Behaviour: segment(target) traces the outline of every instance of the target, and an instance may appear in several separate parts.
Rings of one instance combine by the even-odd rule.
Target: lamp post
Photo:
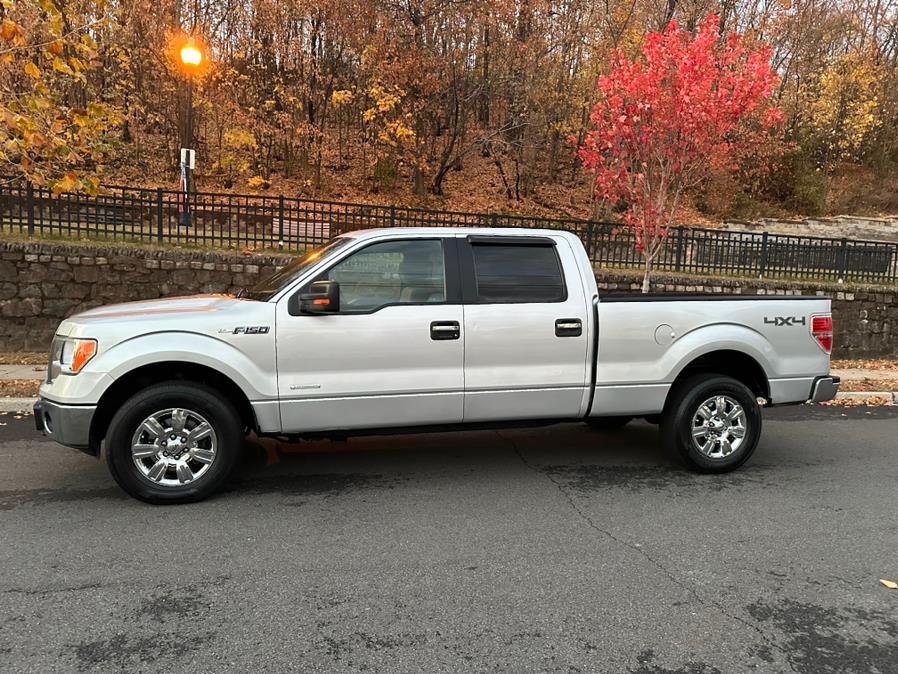
[[[203,60],[203,53],[191,37],[180,49],[179,56],[187,78],[187,101],[185,138],[180,154],[181,181],[179,199],[179,225],[190,227],[191,223],[191,217],[189,197],[191,186],[191,172],[195,165],[195,152],[193,148],[193,84],[194,78]]]

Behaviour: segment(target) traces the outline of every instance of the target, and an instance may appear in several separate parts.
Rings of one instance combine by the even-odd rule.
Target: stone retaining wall
[[[47,349],[56,327],[63,318],[83,310],[105,304],[180,295],[230,292],[254,284],[288,261],[290,257],[246,256],[197,251],[153,250],[25,242],[0,242],[0,351],[42,351]]]
[[[205,292],[232,292],[241,287],[251,286],[288,261],[289,257],[161,250],[31,242],[0,242],[0,351],[45,351],[58,323],[68,315],[103,304]],[[653,291],[789,295],[831,295],[836,328],[836,358],[898,357],[898,287],[823,284],[800,282],[697,278],[657,275]],[[638,291],[641,281],[632,274],[604,271],[598,272],[600,290],[608,292]]]

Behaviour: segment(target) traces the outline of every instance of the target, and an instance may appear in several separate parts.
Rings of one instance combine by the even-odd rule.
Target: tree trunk
[[[417,164],[413,169],[414,185],[414,192],[417,197],[422,197],[426,196],[426,192],[425,177],[423,172]]]
[[[645,269],[643,281],[642,286],[642,293],[648,293],[650,290],[650,278],[652,270],[652,259],[646,256],[645,261]]]

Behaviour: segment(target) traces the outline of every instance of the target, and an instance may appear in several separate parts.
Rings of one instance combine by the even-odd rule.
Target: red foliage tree
[[[643,292],[648,292],[653,261],[660,254],[685,192],[701,183],[712,169],[731,168],[745,149],[769,137],[770,131],[782,122],[782,114],[769,100],[779,78],[770,65],[772,49],[765,45],[750,48],[739,33],[720,39],[718,16],[708,16],[694,36],[672,21],[664,33],[649,33],[640,58],[631,61],[618,51],[610,73],[599,81],[602,97],[590,115],[595,128],[588,134],[579,152],[584,168],[595,176],[594,195],[614,206],[621,202],[626,205],[625,222],[634,228],[638,249],[645,261]]]

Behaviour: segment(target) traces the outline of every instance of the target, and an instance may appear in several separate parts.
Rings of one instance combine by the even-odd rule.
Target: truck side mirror
[[[292,297],[288,308],[291,315],[337,313],[340,309],[339,285],[336,281],[324,280],[312,282],[309,287],[309,292],[299,294],[297,303],[297,294]]]

